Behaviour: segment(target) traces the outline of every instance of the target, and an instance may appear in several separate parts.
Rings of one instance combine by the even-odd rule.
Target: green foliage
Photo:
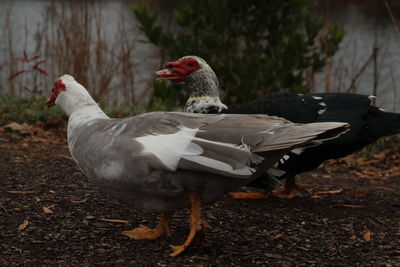
[[[23,98],[19,98],[8,96],[0,96],[0,125],[4,125],[8,124],[12,122],[34,124],[38,122],[60,122],[65,125],[66,117],[62,111],[58,107],[50,108],[46,108],[44,104],[46,98],[42,97]]]
[[[308,92],[304,85],[304,70],[309,69],[320,71],[324,66],[327,58],[333,55],[337,51],[338,46],[344,35],[344,31],[333,26],[325,27],[323,23],[309,16],[308,9],[314,0],[237,0],[233,1],[223,0],[187,0],[175,14],[175,25],[173,32],[168,31],[156,23],[158,16],[149,13],[146,3],[142,3],[134,6],[133,10],[140,24],[141,29],[146,35],[150,42],[160,47],[170,59],[175,60],[186,55],[195,55],[200,56],[208,62],[214,70],[219,78],[221,87],[225,94],[224,100],[228,103],[241,102],[258,98],[279,91]],[[155,97],[163,100],[172,99],[172,102],[183,101],[182,92],[176,95],[176,87],[162,85],[162,90],[155,90]]]
[[[66,127],[68,119],[65,113],[60,108],[56,106],[49,108],[44,105],[46,99],[42,97],[22,98],[7,96],[0,96],[0,126],[3,126],[13,122],[22,123],[26,123],[32,125],[40,124],[43,126],[48,126],[53,128]],[[150,111],[162,110],[166,110],[165,106],[153,105],[152,110],[147,110],[143,108],[113,108],[101,105],[105,113],[109,116],[115,118],[119,118],[131,116]]]

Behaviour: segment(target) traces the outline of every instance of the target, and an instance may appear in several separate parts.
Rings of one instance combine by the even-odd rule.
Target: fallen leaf
[[[373,157],[376,159],[380,160],[384,160],[391,151],[391,150],[392,149],[388,148],[386,149],[385,149],[379,152],[374,154]]]
[[[341,205],[334,205],[337,207],[341,207],[356,208],[363,208],[366,206],[360,205],[354,205],[348,204],[345,204]]]
[[[376,187],[376,189],[389,191],[394,192],[396,191],[392,188],[386,187],[380,186],[382,187]]]
[[[277,234],[271,239],[274,240],[278,239],[284,236],[283,235],[283,234]]]
[[[89,199],[87,198],[80,200],[73,200],[69,201],[73,204],[77,204],[84,203]]]
[[[129,223],[129,222],[128,220],[112,219],[98,218],[98,220],[105,221],[105,222],[120,223]]]
[[[318,195],[311,195],[310,198],[317,199],[322,199],[322,197]]]
[[[371,235],[372,233],[368,230],[367,232],[363,234],[363,239],[368,242],[369,241],[371,241]]]
[[[24,133],[31,133],[33,128],[29,125],[25,123],[21,124],[14,122],[12,122],[4,126],[5,129],[9,129],[13,131]]]
[[[362,192],[346,192],[347,195],[355,196],[359,197],[363,197],[367,196],[367,194]]]
[[[47,207],[43,206],[43,212],[47,214],[51,214],[54,212],[50,209],[54,207],[54,205],[52,205]]]
[[[340,188],[335,190],[325,191],[315,192],[314,195],[327,194],[337,194],[343,191],[343,190],[344,189]]]
[[[34,191],[27,191],[11,190],[7,190],[6,192],[14,194],[28,194],[37,193]]]
[[[18,230],[22,231],[22,230],[26,229],[27,225],[28,227],[29,221],[25,218],[22,224],[19,225]]]

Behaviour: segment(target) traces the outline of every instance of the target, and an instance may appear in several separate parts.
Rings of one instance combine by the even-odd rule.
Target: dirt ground
[[[321,193],[288,200],[273,199],[255,200],[238,200],[226,198],[203,210],[212,228],[201,247],[191,249],[177,258],[168,257],[170,250],[169,245],[183,243],[187,233],[187,210],[174,214],[172,236],[165,239],[150,241],[133,241],[122,235],[120,231],[132,229],[141,223],[152,227],[156,224],[157,215],[134,210],[99,191],[84,177],[70,157],[65,140],[43,140],[29,141],[17,139],[9,140],[0,136],[0,266],[175,266],[390,266],[400,266],[400,177],[359,179],[349,174],[345,168],[341,173],[327,174],[323,169],[302,175],[299,180],[301,184],[305,184],[315,192]]]

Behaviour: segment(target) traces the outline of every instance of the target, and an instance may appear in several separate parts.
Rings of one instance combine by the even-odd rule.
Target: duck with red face
[[[184,89],[190,95],[185,107],[185,112],[204,113],[249,114],[264,114],[281,117],[296,123],[307,123],[332,121],[346,122],[351,125],[350,131],[337,139],[323,143],[322,145],[305,149],[292,151],[280,159],[276,167],[280,172],[274,171],[273,176],[279,179],[286,179],[285,188],[273,191],[273,195],[285,198],[294,197],[304,190],[295,183],[295,175],[315,169],[326,160],[347,156],[376,141],[381,137],[400,133],[400,114],[386,112],[372,105],[373,96],[347,93],[323,93],[299,95],[295,94],[280,94],[272,95],[268,98],[239,105],[226,106],[219,101],[219,86],[217,77],[209,65],[201,57],[191,56],[186,56],[174,62],[169,62],[165,64],[166,69],[156,73],[158,79],[168,79],[168,73],[173,73],[175,78],[169,80],[181,83]],[[270,174],[259,178],[247,186],[270,190],[272,184]],[[218,98],[218,103],[214,105],[209,99]],[[264,198],[265,194],[255,194]],[[252,193],[248,197],[255,198]],[[246,196],[244,193],[239,196]]]

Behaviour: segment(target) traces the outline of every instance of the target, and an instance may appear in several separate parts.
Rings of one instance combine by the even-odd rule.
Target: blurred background
[[[154,74],[168,60],[174,60],[188,54],[202,56],[215,71],[220,80],[224,102],[231,103],[244,102],[276,92],[355,92],[378,95],[377,103],[388,111],[400,111],[400,68],[396,68],[400,63],[400,2],[392,0],[318,0],[262,1],[258,0],[242,1],[207,0],[203,1],[178,0],[120,1],[50,1],[41,0],[13,1],[1,0],[0,5],[0,87],[1,105],[10,105],[22,98],[26,101],[33,101],[48,96],[54,80],[63,73],[69,73],[88,88],[96,100],[112,109],[125,110],[139,107],[146,109],[176,109],[184,103],[186,95],[177,88],[166,82],[154,82]]]

